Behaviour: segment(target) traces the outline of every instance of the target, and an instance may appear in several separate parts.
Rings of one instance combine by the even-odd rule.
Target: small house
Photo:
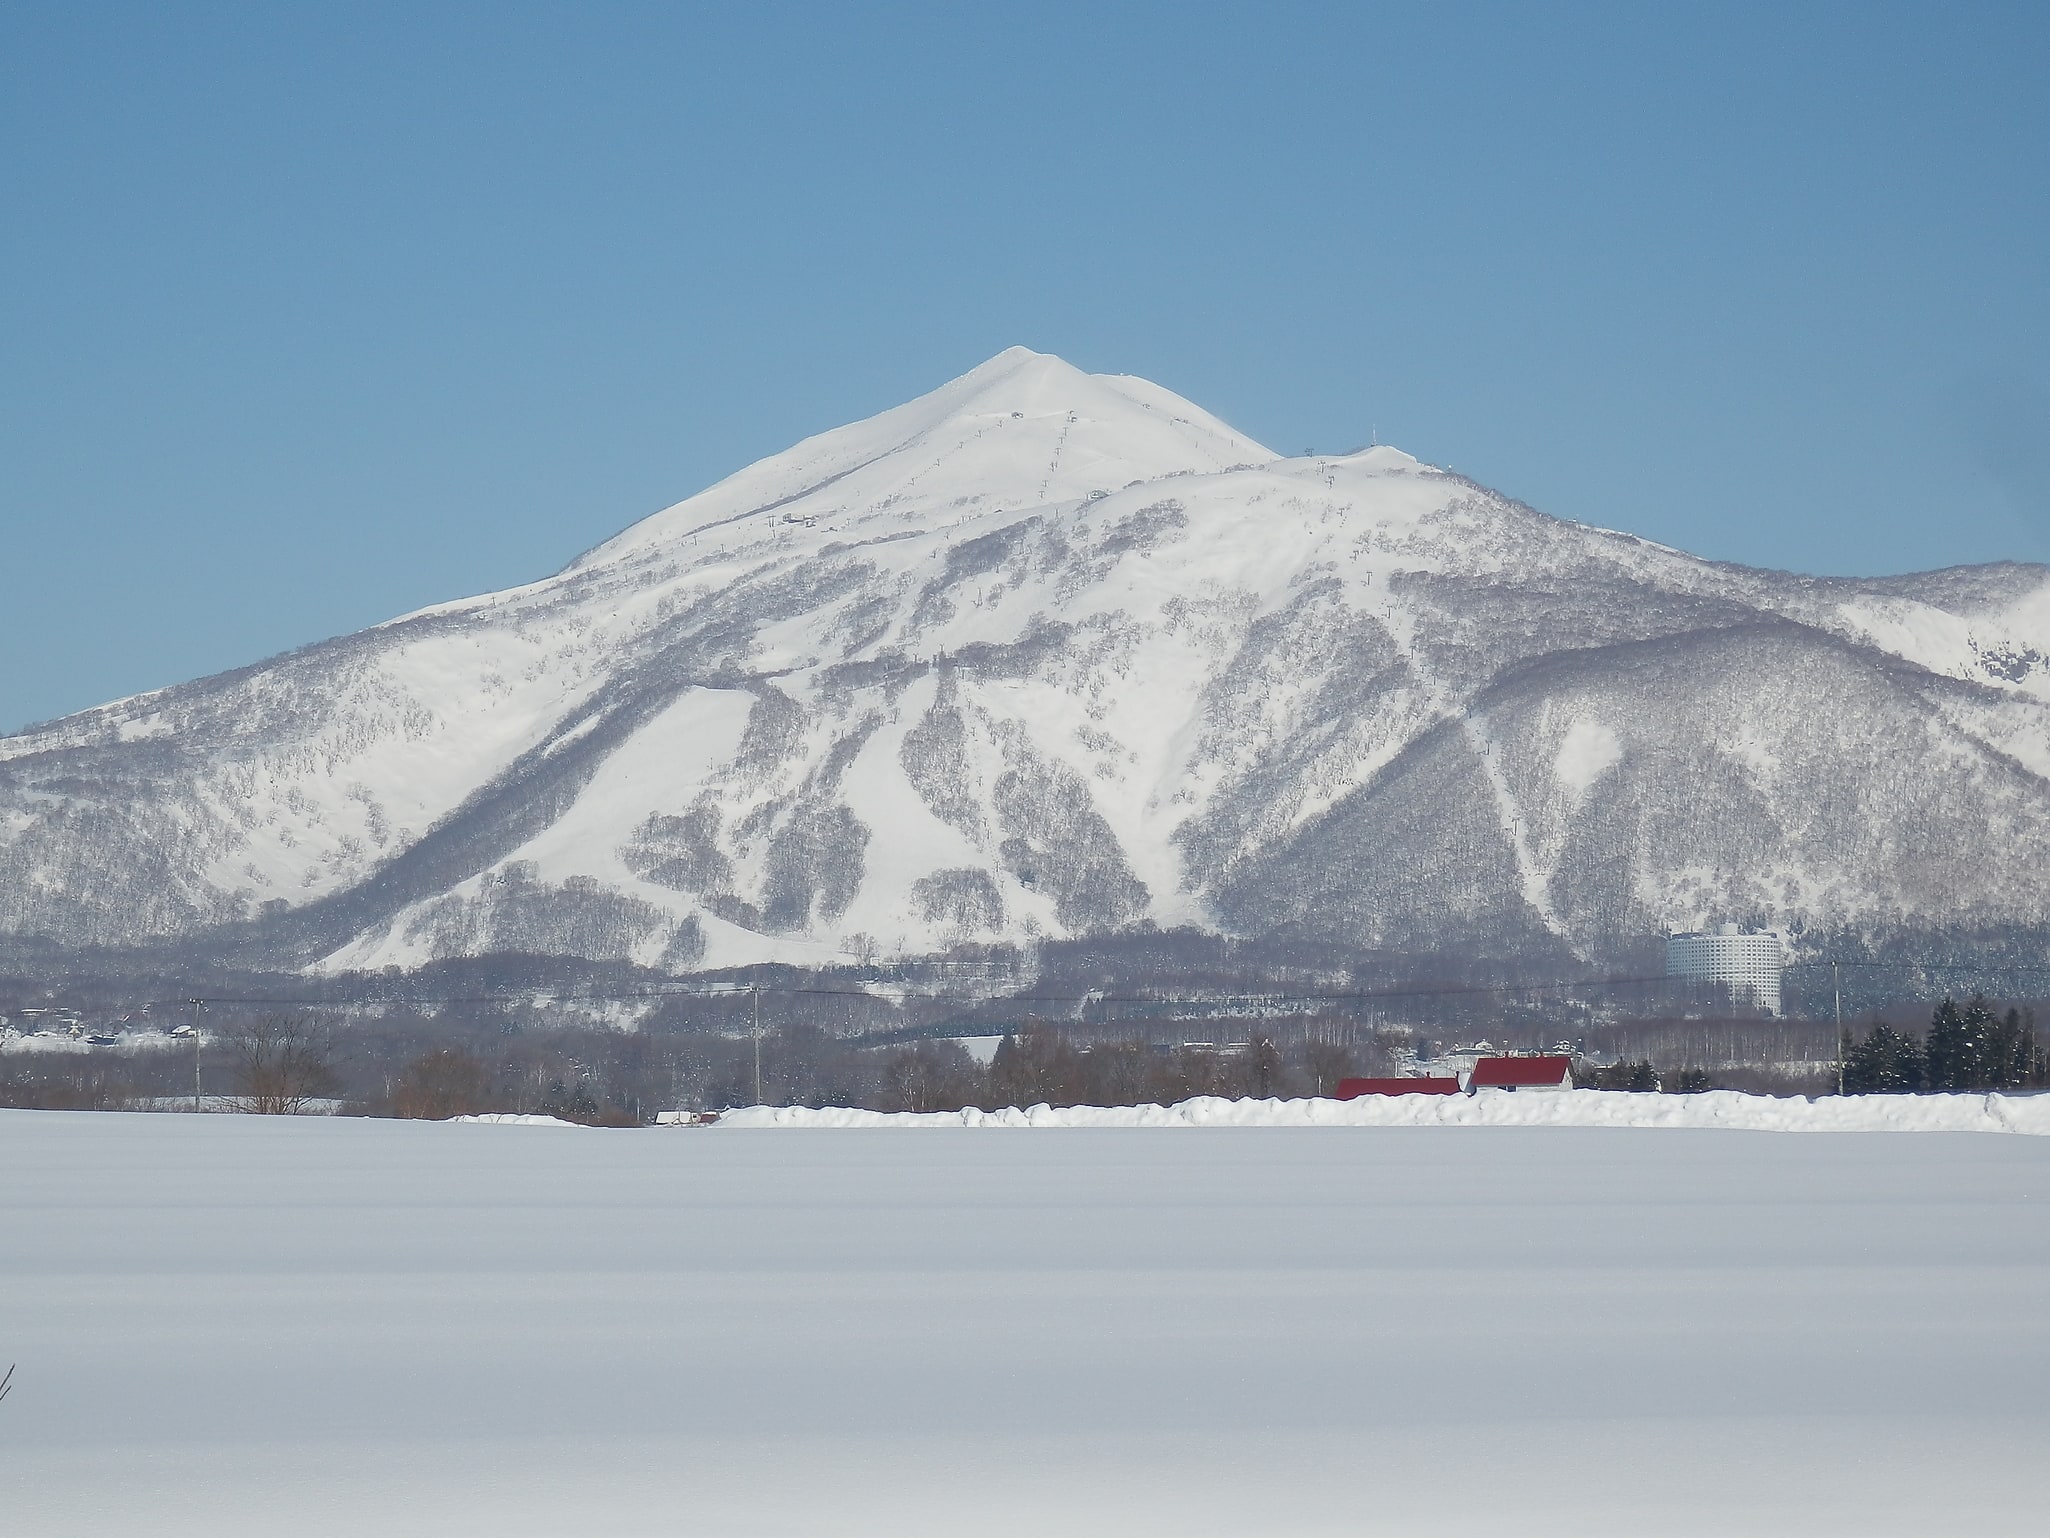
[[[1340,1080],[1331,1098],[1349,1100],[1368,1096],[1431,1095],[1451,1095],[1461,1092],[1457,1077],[1429,1077],[1349,1078]]]

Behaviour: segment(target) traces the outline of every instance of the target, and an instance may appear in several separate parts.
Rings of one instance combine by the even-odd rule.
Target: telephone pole
[[[198,1114],[202,1111],[201,1050],[201,1037],[200,1022],[203,1006],[201,999],[190,1000],[194,1046],[193,1113]]]
[[[759,1010],[759,984],[750,984],[752,1016],[752,1028],[754,1055],[754,1103],[759,1106],[763,1103],[761,1056],[761,1030]]]

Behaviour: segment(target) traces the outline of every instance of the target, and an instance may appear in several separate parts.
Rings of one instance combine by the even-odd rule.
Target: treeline
[[[1850,1093],[1896,1093],[1978,1091],[2038,1087],[2050,1082],[2043,1050],[2037,1043],[2032,1012],[2012,1007],[1998,1015],[1983,997],[1975,996],[1962,1007],[1947,997],[1935,1010],[1926,1033],[1918,1036],[1878,1021],[1861,1041],[1846,1033],[1843,1045],[1845,1090]]]
[[[1166,1046],[1135,1041],[1077,1041],[1054,1026],[1030,1025],[1003,1039],[986,1065],[953,1039],[936,1039],[883,1048],[865,1047],[801,1025],[765,1032],[760,1041],[759,1098],[769,1104],[927,1112],[1029,1106],[1169,1104],[1199,1096],[1286,1098],[1331,1093],[1340,1079],[1361,1073],[1375,1055],[1331,1042],[1263,1036],[1233,1047]],[[496,1110],[541,1112],[576,1121],[622,1124],[651,1119],[654,1108],[719,1110],[756,1103],[756,1042],[751,1038],[699,1037],[675,1039],[648,1052],[637,1073],[556,1075],[545,1084],[508,1063],[461,1048],[438,1048],[407,1062],[382,1100],[362,1107],[370,1114],[438,1118]]]
[[[1030,1023],[1006,1037],[986,1064],[951,1038],[875,1047],[801,1023],[766,1029],[761,1035],[647,1028],[629,1031],[591,1025],[495,1027],[402,1020],[347,1025],[302,1013],[223,1022],[205,1038],[198,1067],[207,1107],[260,1112],[308,1111],[428,1119],[492,1112],[542,1114],[597,1125],[638,1125],[667,1109],[717,1110],[756,1103],[926,1111],[1033,1105],[1172,1103],[1198,1096],[1291,1098],[1332,1092],[1341,1078],[1390,1071],[1392,1046],[1411,1037],[1345,1042],[1302,1031],[1252,1034],[1252,1040],[1228,1045],[1166,1045],[1135,1040],[1091,1040],[1052,1024]],[[195,1061],[189,1048],[133,1053],[12,1053],[0,1058],[0,1104],[57,1109],[178,1109],[192,1100]]]
[[[1579,1088],[1644,1093],[1695,1094],[1732,1086],[1720,1082],[1702,1067],[1680,1067],[1661,1071],[1648,1058],[1602,1066],[1575,1064],[1574,1083]]]
[[[1331,1094],[1343,1077],[1387,1075],[1436,1046],[1410,1030],[1370,1031],[1343,1019],[1242,1022],[1235,1037],[1204,1043],[1112,1034],[1113,1026],[1035,1021],[1013,1027],[986,1062],[950,1038],[882,1043],[800,1021],[781,1021],[753,1037],[744,995],[715,1021],[658,1020],[634,1029],[550,1017],[537,1009],[492,1018],[451,1009],[432,1017],[401,1009],[377,1019],[344,1021],[307,1013],[210,1019],[196,1053],[189,1041],[160,1050],[10,1051],[0,1057],[0,1105],[69,1109],[176,1109],[192,1104],[196,1068],[207,1108],[441,1119],[466,1113],[536,1113],[598,1125],[640,1125],[664,1110],[718,1110],[755,1103],[930,1112],[976,1107],[1171,1104],[1199,1096],[1289,1098]],[[1846,1038],[1846,1088],[1854,1092],[2011,1089],[2044,1084],[2045,1066],[2029,1012],[1974,1000],[1937,1007],[1928,1032],[1916,1035],[1875,1023],[1861,1041]],[[1633,1025],[1630,1055],[1602,1050],[1583,1060],[1576,1080],[1585,1088],[1690,1093],[1712,1088],[1821,1093],[1835,1088],[1835,1064],[1827,1064],[1827,1084],[1754,1070],[1702,1066],[1699,1054],[1720,1042],[1679,1033],[1680,1022]]]

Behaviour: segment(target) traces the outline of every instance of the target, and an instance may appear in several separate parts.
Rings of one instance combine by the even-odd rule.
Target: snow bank
[[[448,1120],[459,1123],[479,1123],[504,1125],[563,1127],[574,1127],[582,1125],[543,1114],[519,1113],[484,1113],[457,1116]]]
[[[1359,1099],[1242,1100],[1202,1097],[1170,1106],[1054,1108],[1045,1104],[987,1112],[889,1113],[864,1110],[755,1107],[726,1113],[716,1125],[743,1128],[966,1128],[1427,1127],[1437,1126],[1718,1129],[1799,1132],[2008,1132],[2050,1136],[2050,1095],[1965,1094],[1780,1098],[1721,1091],[1690,1095],[1587,1091],[1459,1096],[1363,1097]]]

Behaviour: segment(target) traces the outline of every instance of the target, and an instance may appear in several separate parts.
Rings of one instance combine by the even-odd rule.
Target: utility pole
[[[1832,960],[1832,981],[1835,1004],[1835,1021],[1838,1065],[1838,1094],[1841,1098],[1845,1093],[1846,1071],[1846,1053],[1842,1021],[1841,992],[1837,962]]]
[[[757,1106],[763,1104],[761,1057],[761,1031],[759,1009],[759,984],[751,984],[752,1029],[754,1052],[754,1101]]]
[[[189,1000],[191,1009],[194,1050],[193,1113],[198,1115],[202,1109],[201,1061],[201,1039],[200,1022],[203,1006],[199,999]]]

